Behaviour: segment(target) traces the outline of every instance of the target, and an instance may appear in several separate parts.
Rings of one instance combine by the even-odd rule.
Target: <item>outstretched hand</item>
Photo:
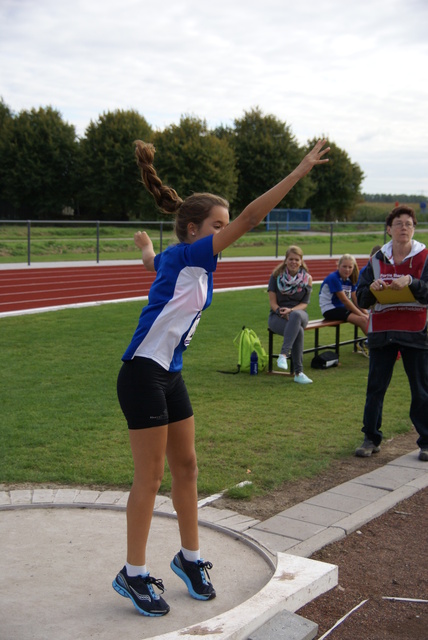
[[[330,161],[328,158],[324,158],[323,156],[330,151],[330,147],[323,148],[326,143],[326,139],[323,139],[318,141],[312,149],[304,158],[298,167],[303,171],[302,175],[306,175],[313,167],[320,164],[324,164]]]
[[[134,241],[136,246],[141,249],[144,249],[148,247],[153,247],[152,242],[149,237],[147,233],[139,231],[134,234]]]
[[[138,231],[134,235],[134,241],[137,247],[142,250],[142,257],[143,263],[147,270],[151,271],[155,271],[154,264],[155,253],[154,251],[153,244],[147,233]]]
[[[229,224],[213,236],[213,249],[215,256],[229,246],[248,231],[256,227],[268,214],[273,209],[283,200],[288,193],[315,165],[328,163],[328,159],[323,157],[330,149],[330,147],[323,148],[326,143],[325,139],[317,142],[311,151],[307,154],[296,168],[279,182],[260,196],[248,204],[241,213]]]

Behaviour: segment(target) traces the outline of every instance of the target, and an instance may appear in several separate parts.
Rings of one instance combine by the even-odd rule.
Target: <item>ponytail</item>
[[[152,144],[137,140],[135,152],[143,183],[154,198],[157,205],[163,213],[175,215],[175,232],[180,242],[187,242],[188,226],[191,222],[199,228],[211,212],[213,207],[217,205],[229,209],[229,203],[221,197],[208,193],[194,193],[183,201],[178,195],[176,191],[170,187],[163,185],[153,165],[155,148]]]
[[[175,214],[183,202],[174,189],[163,185],[154,168],[153,163],[155,151],[155,147],[150,143],[146,143],[137,139],[135,152],[137,163],[140,169],[142,180],[147,189],[153,196],[157,205],[162,212],[168,214]]]

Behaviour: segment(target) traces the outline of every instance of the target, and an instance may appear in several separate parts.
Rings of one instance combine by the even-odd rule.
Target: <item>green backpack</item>
[[[258,371],[260,372],[264,370],[268,363],[268,355],[262,346],[260,340],[254,331],[244,326],[237,336],[235,338],[233,342],[238,349],[238,372],[250,373],[250,364],[251,354],[254,350],[258,356]]]

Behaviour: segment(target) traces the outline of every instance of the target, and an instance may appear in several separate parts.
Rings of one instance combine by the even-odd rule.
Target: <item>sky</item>
[[[104,113],[118,109],[138,111],[154,129],[161,130],[180,121],[185,114],[205,120],[211,129],[221,124],[229,126],[255,107],[287,124],[299,144],[324,135],[349,154],[364,172],[362,192],[428,196],[428,0],[209,0],[0,0],[0,96],[13,113],[51,105],[82,137],[88,125]]]

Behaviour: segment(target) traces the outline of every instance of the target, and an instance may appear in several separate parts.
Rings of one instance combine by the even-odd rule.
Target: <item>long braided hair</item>
[[[157,173],[153,164],[155,148],[152,144],[137,140],[135,143],[136,147],[135,151],[137,163],[140,169],[142,180],[146,188],[152,195],[158,207],[163,213],[175,215],[175,232],[180,242],[186,242],[189,223],[193,223],[199,228],[203,222],[209,215],[212,209],[216,205],[229,209],[229,202],[222,197],[207,193],[195,193],[183,200],[174,189],[163,184]]]

